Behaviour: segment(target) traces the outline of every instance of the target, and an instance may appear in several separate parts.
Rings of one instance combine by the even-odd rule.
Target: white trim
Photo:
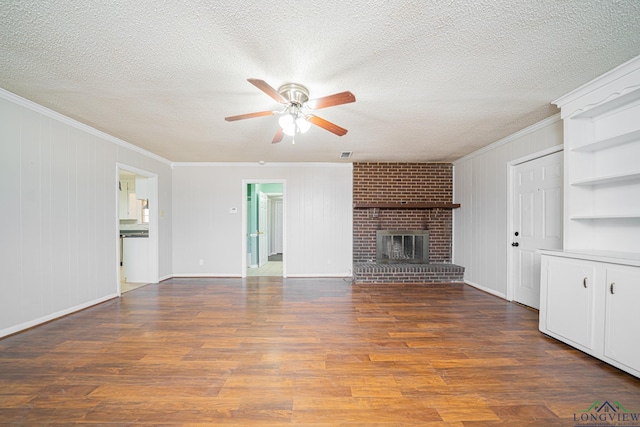
[[[502,293],[498,292],[495,290],[478,284],[474,282],[468,280],[464,280],[464,283],[475,288],[487,293],[498,297],[507,300],[506,296]]]
[[[125,164],[117,161],[115,171],[116,184],[120,178],[120,171],[124,170],[147,178],[150,183],[150,194],[149,202],[150,206],[149,213],[149,248],[150,252],[149,261],[149,265],[150,283],[157,283],[160,279],[159,278],[159,200],[158,175],[154,173]],[[119,210],[119,189],[117,185],[115,189],[116,205],[115,220],[116,235],[120,235]],[[120,246],[119,237],[116,241],[117,255],[116,259],[119,261],[116,264],[117,272],[117,287],[118,295],[121,296],[120,285]]]
[[[283,279],[287,277],[287,269],[286,271],[287,262],[287,179],[242,179],[242,198],[241,213],[242,217],[241,238],[241,265],[242,269],[240,277],[244,278],[247,277],[247,202],[247,184],[282,184],[283,219],[282,230],[283,246],[282,275]]]
[[[351,271],[348,271],[343,273],[319,273],[315,274],[311,273],[297,274],[289,274],[288,277],[291,278],[343,278],[341,279],[349,278],[353,278]]]
[[[0,87],[0,98],[8,100],[28,109],[39,113],[73,127],[98,137],[125,148],[144,155],[171,166],[171,161],[151,152],[92,127],[41,105],[17,95]]]
[[[564,144],[560,144],[555,146],[542,150],[538,152],[527,155],[507,162],[507,166],[514,166],[552,154],[559,152],[564,150]]]
[[[560,120],[560,112],[550,117],[542,120],[528,127],[514,133],[504,138],[494,142],[454,161],[452,165],[471,159],[494,149],[500,146],[507,144],[524,136],[547,126]]]
[[[353,165],[352,163],[316,162],[277,162],[260,164],[256,162],[171,162],[171,168],[182,167],[238,167],[245,168],[249,167],[262,168],[276,167],[280,168],[287,167],[344,167],[352,169]],[[269,183],[274,181],[265,181]]]
[[[508,226],[505,243],[508,248],[513,241],[514,225],[513,219],[514,205],[513,195],[515,176],[515,167],[521,164],[543,157],[564,151],[564,144],[560,144],[507,162],[507,193],[506,197],[507,209],[507,222]],[[514,271],[513,250],[507,250],[506,279],[506,294],[505,299],[512,302],[515,294],[513,277]]]
[[[97,299],[56,312],[47,315],[33,320],[9,327],[0,331],[0,338],[28,329],[33,327],[56,319],[67,315],[107,301],[119,297],[118,293],[114,293]]]
[[[180,273],[176,273],[169,278],[205,278],[209,277],[214,278],[241,278],[241,276],[236,273]]]
[[[636,56],[626,62],[586,83],[570,92],[551,102],[560,107],[596,90],[637,70],[640,63],[640,56]]]

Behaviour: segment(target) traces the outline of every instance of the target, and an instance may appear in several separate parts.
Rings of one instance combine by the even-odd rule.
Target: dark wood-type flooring
[[[355,285],[340,279],[251,278],[247,279],[175,279],[133,290],[122,297],[0,340],[0,425],[186,425],[449,426],[542,426],[569,425],[595,402],[619,402],[630,412],[640,412],[640,380],[545,336],[537,330],[537,312],[484,293],[466,285]]]

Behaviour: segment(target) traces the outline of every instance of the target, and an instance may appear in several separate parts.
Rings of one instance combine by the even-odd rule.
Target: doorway
[[[537,249],[561,249],[563,244],[563,151],[556,151],[525,161],[515,162],[510,165],[511,195],[511,229],[508,243],[510,247],[510,285],[508,289],[508,299],[539,310],[540,294],[540,255]]]
[[[284,223],[284,181],[252,181],[243,183],[243,262],[243,277],[250,276],[272,276],[285,277]]]
[[[158,264],[158,240],[157,175],[135,168],[117,163],[116,172],[118,185],[116,189],[117,195],[117,221],[118,241],[117,245],[118,275],[118,295],[148,284],[157,282],[159,277]]]

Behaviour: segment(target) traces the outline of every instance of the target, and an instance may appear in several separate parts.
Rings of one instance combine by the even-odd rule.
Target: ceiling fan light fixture
[[[294,126],[284,127],[283,130],[284,134],[290,136],[294,136],[296,132],[295,131],[295,124]]]
[[[311,124],[307,120],[305,116],[299,113],[295,114],[283,114],[279,119],[279,124],[285,134],[289,136],[293,136],[297,133],[304,133],[309,130]]]
[[[294,116],[291,114],[286,114],[281,116],[279,120],[279,124],[285,134],[289,136],[292,136],[296,134],[296,124]]]
[[[282,129],[287,133],[287,131],[295,128],[294,118],[293,115],[289,114],[283,114],[279,119],[279,124]]]
[[[304,133],[308,131],[311,126],[311,122],[307,121],[306,117],[302,115],[298,115],[298,116],[295,121],[295,123],[300,133]]]

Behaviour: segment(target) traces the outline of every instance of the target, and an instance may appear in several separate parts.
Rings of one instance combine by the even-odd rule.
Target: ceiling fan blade
[[[225,117],[226,122],[227,121],[233,121],[246,119],[258,117],[267,116],[275,114],[273,111],[260,111],[262,112],[257,112],[238,115]]]
[[[320,127],[339,136],[345,135],[349,131],[333,123],[314,115],[307,116],[308,121],[315,125]]]
[[[355,102],[355,95],[348,91],[347,91],[319,98],[313,99],[307,102],[307,106],[312,109],[320,109],[329,107],[348,103]]]
[[[278,143],[282,141],[284,137],[284,132],[282,128],[279,128],[272,141],[272,144]]]
[[[269,84],[262,80],[249,78],[248,81],[249,82],[268,95],[278,102],[283,104],[287,104],[288,102],[278,91],[269,85]]]

